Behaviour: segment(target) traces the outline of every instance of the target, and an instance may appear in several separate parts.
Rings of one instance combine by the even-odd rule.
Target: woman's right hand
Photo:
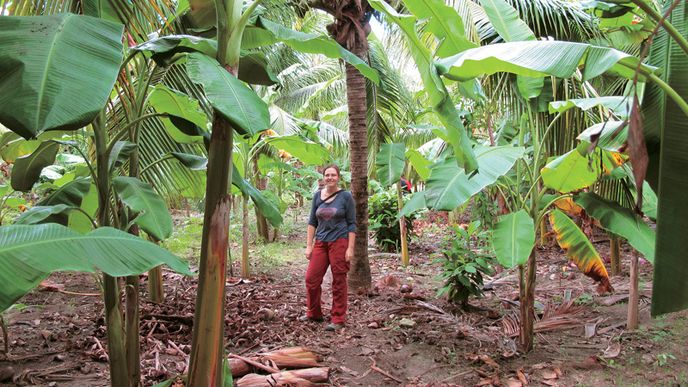
[[[313,250],[313,246],[307,246],[305,252],[306,259],[310,260]]]

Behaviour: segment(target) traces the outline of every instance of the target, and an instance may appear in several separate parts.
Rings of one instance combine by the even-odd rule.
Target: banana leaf
[[[416,29],[417,18],[415,16],[398,14],[395,9],[385,2],[380,0],[369,0],[369,4],[376,10],[385,14],[390,21],[398,25],[405,36],[410,53],[417,67],[431,106],[444,126],[441,130],[441,138],[451,145],[454,151],[456,163],[469,173],[473,172],[479,167],[474,154],[465,128],[460,118],[457,110],[443,82],[433,64],[431,53],[424,43],[419,39]]]
[[[425,181],[429,178],[430,174],[430,166],[432,163],[423,156],[418,150],[414,149],[408,149],[406,153],[406,157],[413,168],[419,176],[421,180]]]
[[[74,210],[76,208],[63,204],[51,206],[35,206],[22,213],[14,222],[15,225],[29,225],[42,223],[46,219],[54,215],[61,214]]]
[[[583,207],[590,216],[600,222],[602,228],[612,233],[623,237],[650,262],[654,264],[655,252],[655,232],[638,216],[629,210],[612,201],[606,200],[599,196],[593,193],[582,193],[576,196],[575,202]]]
[[[159,241],[163,241],[170,237],[172,233],[172,218],[168,210],[165,202],[153,189],[150,185],[134,177],[128,177],[120,176],[112,179],[112,184],[113,188],[122,202],[128,207],[139,214],[135,219],[135,223],[144,231],[152,236]]]
[[[153,88],[148,97],[148,103],[157,113],[166,113],[174,117],[166,118],[161,118],[166,130],[175,141],[181,143],[202,143],[204,133],[208,133],[209,122],[207,116],[200,106],[198,100],[192,98],[187,95],[171,89],[159,83]]]
[[[0,227],[0,311],[4,311],[20,298],[30,291],[52,272],[59,271],[103,272],[112,276],[124,276],[141,274],[163,263],[179,273],[191,275],[187,265],[176,256],[150,242],[113,228],[103,227],[83,235],[57,224],[44,224],[42,225],[16,225]]]
[[[203,86],[206,96],[213,108],[232,124],[233,128],[239,133],[252,136],[270,127],[269,112],[266,104],[258,95],[226,70],[214,59],[199,53],[189,53],[186,68],[189,76],[194,82]]]
[[[278,42],[283,43],[299,52],[324,55],[329,58],[341,58],[359,70],[361,74],[375,83],[379,85],[379,76],[376,71],[369,66],[366,62],[341,46],[334,40],[326,36],[306,33],[290,29],[259,16],[256,21],[255,27],[248,26],[244,31],[241,45],[242,49],[248,49],[272,45]]]
[[[608,273],[604,264],[599,254],[587,238],[586,236],[568,216],[559,210],[554,210],[549,214],[551,224],[556,236],[557,241],[560,247],[565,250],[567,257],[572,260],[583,273],[599,283],[599,288],[600,292],[609,292],[613,291],[608,277]]]
[[[14,190],[21,191],[30,191],[33,186],[38,180],[42,171],[45,167],[53,164],[57,155],[59,148],[58,143],[48,142],[44,142],[31,154],[17,159],[12,170],[11,179],[11,185]]]
[[[561,193],[567,193],[588,187],[598,181],[602,176],[610,174],[613,170],[621,164],[621,159],[616,158],[613,152],[600,149],[595,149],[589,156],[582,156],[577,149],[573,149],[565,154],[555,158],[542,168],[541,174],[544,185]]]
[[[51,16],[18,17],[6,16],[0,17],[0,73],[2,77],[0,84],[0,123],[26,139],[30,139],[47,130],[74,130],[89,124],[103,108],[115,82],[122,59],[122,25],[91,17],[72,14],[60,14]]]
[[[377,178],[384,187],[389,187],[399,182],[405,165],[405,145],[401,143],[383,143],[377,156],[375,162],[377,169]]]
[[[481,4],[493,27],[505,42],[530,41],[536,41],[535,35],[525,22],[521,20],[517,11],[512,5],[503,0],[482,0]],[[532,77],[517,75],[517,87],[520,93],[526,100],[537,97],[541,94],[544,84],[544,77]]]
[[[582,66],[583,82],[604,73],[616,75],[629,79],[633,79],[639,58],[611,48],[595,46],[589,44],[558,41],[524,41],[494,44],[468,50],[454,56],[437,61],[437,67],[440,73],[451,80],[464,81],[485,75],[490,75],[499,72],[506,72],[533,77],[542,77],[550,75],[561,78],[569,78]],[[656,68],[644,64],[640,66],[641,72],[638,79],[645,81],[647,77],[642,73],[656,72]]]
[[[524,264],[527,260],[534,246],[535,240],[534,220],[522,209],[517,212],[501,216],[494,228],[492,235],[492,244],[499,263],[506,268],[510,268],[519,265]]]
[[[612,111],[620,118],[625,118],[629,117],[631,99],[625,96],[602,96],[604,97],[573,99],[562,101],[553,101],[549,103],[549,113],[551,114],[559,112],[564,112],[576,107],[584,111],[590,110],[595,107],[602,106]]]
[[[327,149],[320,144],[305,139],[298,135],[292,135],[290,136],[284,136],[270,137],[265,139],[265,143],[269,144],[279,149],[286,151],[306,164],[315,165],[321,165],[332,158]]]
[[[465,171],[460,169],[454,160],[449,158],[432,166],[430,175],[424,193],[426,203],[429,208],[450,211],[465,203],[474,195],[486,187],[496,182],[498,178],[506,174],[523,154],[525,150],[521,147],[502,146],[504,147],[477,147],[475,152],[479,167],[477,173],[472,176],[467,175]]]
[[[685,253],[688,249],[688,239],[685,234],[688,229],[688,207],[685,200],[688,189],[688,180],[685,175],[688,169],[688,119],[674,102],[656,85],[650,84],[647,88],[643,104],[644,126],[650,162],[648,166],[647,182],[658,192],[659,200],[657,219],[657,233],[651,314],[655,316],[688,308],[688,267]],[[673,88],[684,101],[688,101],[688,57],[668,35],[663,28],[652,42],[649,59],[650,63],[659,66],[662,71],[660,77]],[[683,37],[688,36],[688,4],[684,1],[679,1],[667,19]],[[666,2],[667,8],[676,2]],[[661,142],[661,154],[659,150],[659,142]]]

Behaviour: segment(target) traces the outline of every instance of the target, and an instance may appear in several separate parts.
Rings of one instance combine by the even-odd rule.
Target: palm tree
[[[368,147],[367,124],[367,102],[365,77],[355,68],[347,63],[346,72],[347,104],[348,108],[351,181],[351,191],[356,204],[356,216],[357,230],[354,257],[349,278],[349,285],[354,289],[368,289],[371,285],[371,276],[368,255]],[[337,1],[333,0],[315,0],[308,3],[311,8],[322,10],[334,17],[334,22],[327,26],[328,32],[339,44],[359,57],[365,60],[368,55],[368,47],[367,36],[370,31],[369,21],[372,14],[372,10],[366,0]]]

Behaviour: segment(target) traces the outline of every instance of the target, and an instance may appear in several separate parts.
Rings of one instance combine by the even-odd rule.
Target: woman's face
[[[329,168],[325,170],[324,175],[324,181],[325,185],[328,189],[328,191],[333,191],[333,189],[336,189],[340,177],[336,169],[332,168]]]

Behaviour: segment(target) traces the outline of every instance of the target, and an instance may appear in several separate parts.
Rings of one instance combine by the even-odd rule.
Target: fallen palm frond
[[[536,321],[534,325],[534,329],[535,333],[540,333],[549,331],[562,330],[585,325],[585,321],[581,320],[578,316],[584,311],[584,307],[575,305],[573,300],[554,307],[547,306],[544,311],[542,318]],[[520,329],[520,322],[518,314],[510,314],[505,316],[501,320],[503,331],[508,337],[515,337],[519,335]]]

